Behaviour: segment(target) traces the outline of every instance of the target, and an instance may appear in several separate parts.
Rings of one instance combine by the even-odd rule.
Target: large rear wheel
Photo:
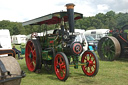
[[[101,38],[98,44],[98,53],[101,60],[107,60],[111,61],[118,58],[121,52],[121,47],[119,42],[115,37],[109,36],[107,37],[105,37]]]
[[[55,73],[58,79],[62,81],[68,80],[67,79],[69,75],[69,63],[67,57],[64,53],[60,52],[58,53],[57,53],[54,59],[54,67]]]
[[[26,45],[25,54],[26,64],[28,68],[29,71],[34,72],[40,69],[41,69],[41,63],[42,65],[41,58],[41,48],[38,41],[36,40],[29,40]]]
[[[81,61],[81,63],[86,64],[81,66],[83,71],[85,74],[85,75],[90,76],[95,76],[98,72],[99,67],[99,63],[98,58],[94,52],[90,51],[85,51],[82,56]]]

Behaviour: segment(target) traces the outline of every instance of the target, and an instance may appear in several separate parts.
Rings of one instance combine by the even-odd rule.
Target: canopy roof
[[[51,24],[55,24],[60,23],[62,18],[64,19],[64,22],[67,22],[68,20],[67,12],[58,12],[54,13],[47,15],[37,18],[27,21],[22,23],[23,26],[28,25],[37,25],[46,24],[50,25]],[[75,12],[74,13],[74,18],[75,20],[83,18],[83,14]]]

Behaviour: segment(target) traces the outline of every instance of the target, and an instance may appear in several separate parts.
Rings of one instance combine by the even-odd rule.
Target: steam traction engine
[[[119,58],[126,58],[128,55],[128,34],[127,36],[128,29],[128,25],[124,26],[121,30],[117,29],[111,30],[110,31],[109,35],[111,35],[106,37],[101,38],[98,44],[98,53],[100,57],[101,60],[107,60],[111,61],[116,59]]]
[[[86,51],[82,54],[81,61],[79,61],[79,57],[80,55],[83,51],[83,45],[85,44],[78,42],[74,42],[74,40],[77,34],[75,33],[74,32],[74,20],[77,20],[82,18],[83,16],[82,14],[74,12],[73,10],[74,8],[74,4],[68,4],[66,5],[67,9],[67,12],[58,12],[41,17],[34,19],[29,21],[23,22],[23,26],[28,25],[40,25],[40,27],[43,23],[45,25],[44,27],[43,36],[35,36],[35,39],[31,39],[27,41],[25,52],[25,54],[26,64],[29,70],[29,71],[33,72],[40,71],[43,63],[45,68],[47,71],[51,72],[53,67],[55,72],[55,73],[58,79],[63,81],[67,80],[67,79],[69,75],[69,66],[72,66],[77,69],[78,69],[79,64],[81,66],[84,73],[88,76],[94,76],[97,74],[99,67],[99,63],[98,59],[94,53],[90,51]],[[52,24],[57,24],[59,25],[61,29],[55,30],[54,31],[52,34],[48,34],[47,27],[47,25],[51,25]],[[69,32],[66,28],[66,25],[65,27],[67,20],[69,23]]]

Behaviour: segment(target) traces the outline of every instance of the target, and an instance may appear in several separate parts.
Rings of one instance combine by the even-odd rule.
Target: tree
[[[114,19],[115,17],[115,12],[114,11],[110,11],[105,14],[107,18],[113,17]]]
[[[89,27],[87,30],[97,29],[95,27]]]
[[[119,13],[117,16],[117,26],[118,28],[122,28],[124,25],[128,25],[128,13]]]
[[[128,13],[120,13],[116,14],[114,11],[110,11],[105,14],[101,13],[96,14],[96,16],[89,17],[85,17],[81,19],[75,21],[75,29],[86,29],[84,30],[93,29],[99,29],[103,28],[108,29],[121,28],[125,25],[128,25]],[[23,27],[21,22],[11,22],[8,20],[2,20],[4,21],[0,21],[0,29],[8,29],[10,30],[10,34],[12,35],[23,34],[27,35],[32,33],[35,32],[42,32],[44,28],[45,30],[46,26],[46,25],[37,26],[36,24],[36,26],[32,25],[34,26],[27,25],[29,26],[25,26]],[[47,25],[47,29],[49,30],[53,29],[58,28],[58,25]],[[68,28],[68,24],[66,23],[67,28]]]

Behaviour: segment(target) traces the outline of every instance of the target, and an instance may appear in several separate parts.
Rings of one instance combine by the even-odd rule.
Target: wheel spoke
[[[88,67],[84,67],[86,68],[86,71],[88,71]]]
[[[34,55],[36,55],[36,50],[34,48],[32,51],[33,56]]]
[[[62,69],[66,69],[66,68],[65,64],[62,64]]]
[[[113,54],[114,53],[115,55],[115,51],[111,50],[109,51]]]
[[[109,38],[106,43],[106,46],[109,46],[110,40]]]
[[[56,70],[57,75],[59,73],[60,75],[60,71],[61,70],[57,69]]]
[[[84,60],[86,60],[85,63],[87,60],[87,55],[86,57],[85,55]]]
[[[93,65],[96,65],[96,62],[93,62]]]
[[[33,61],[36,65],[36,60],[34,59],[33,60]]]
[[[109,46],[113,45],[113,43],[111,39],[109,39],[108,44],[109,42],[108,46],[111,47]]]
[[[28,46],[30,49],[31,51],[32,49],[32,48],[29,44]]]
[[[36,58],[36,51],[34,51],[32,52],[33,58]]]
[[[108,54],[108,59],[111,60],[113,56],[112,56],[110,52]]]
[[[59,57],[60,63],[62,63],[62,59],[63,58]]]
[[[93,59],[93,63],[95,60],[96,59]]]
[[[104,41],[102,44],[102,48],[103,50],[105,46],[106,46]]]
[[[63,76],[64,78],[65,74],[65,70],[66,69],[62,70]]]
[[[91,60],[92,55],[90,53],[89,60],[90,62]]]
[[[107,51],[105,55],[108,56],[108,52]]]
[[[111,48],[109,49],[114,48],[114,44],[113,43],[110,47]]]
[[[89,67],[90,69],[90,73],[92,73],[92,71],[91,67]]]
[[[95,66],[96,65],[91,66],[95,69],[97,68],[93,66]]]
[[[31,68],[35,67],[35,65],[33,61],[31,61],[30,64]]]
[[[104,46],[108,46],[108,44],[109,43],[105,42]]]
[[[103,51],[102,51],[105,56],[107,53],[103,48]]]
[[[90,54],[87,54],[87,60],[88,62],[90,58]]]
[[[107,58],[110,59],[110,55],[108,51],[107,55],[108,53]]]

